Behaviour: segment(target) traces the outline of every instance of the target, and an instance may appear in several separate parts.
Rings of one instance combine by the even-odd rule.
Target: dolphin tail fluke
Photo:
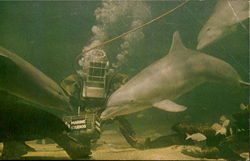
[[[192,136],[190,134],[186,133],[186,137],[185,140],[187,140]]]
[[[243,85],[250,86],[250,83],[248,82],[244,82],[246,81],[239,80],[239,83]]]

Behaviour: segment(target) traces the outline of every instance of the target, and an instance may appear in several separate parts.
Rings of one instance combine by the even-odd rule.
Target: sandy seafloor
[[[113,127],[112,128],[108,127],[110,128],[105,129],[97,143],[96,147],[92,151],[92,156],[89,160],[216,160],[216,159],[198,158],[196,158],[182,154],[181,151],[183,149],[194,149],[199,148],[194,146],[184,146],[174,145],[169,147],[153,149],[141,150],[135,149],[131,147],[120,133],[118,129]],[[37,144],[35,140],[26,142],[29,145],[36,149],[36,152],[30,152],[22,157],[21,159],[28,160],[44,160],[42,159],[51,160],[68,160],[70,159],[67,154],[63,149],[58,147],[57,144],[51,143],[53,144]],[[156,137],[161,135],[153,130],[151,131],[145,131],[144,135],[140,135],[140,137],[145,138],[147,135],[151,137]],[[0,153],[2,150],[2,143],[0,143]],[[218,159],[217,160],[225,160],[223,159]]]

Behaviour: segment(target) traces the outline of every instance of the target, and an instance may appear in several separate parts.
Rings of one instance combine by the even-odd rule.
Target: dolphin
[[[15,54],[1,47],[0,48],[0,91],[2,90],[29,102],[43,106],[48,107],[43,109],[49,111],[50,109],[55,110],[59,112],[66,112],[70,113],[74,111],[69,103],[69,98],[64,92],[59,85],[31,64]]]
[[[180,112],[186,110],[187,107],[177,104],[172,101],[191,90],[195,87],[206,82],[219,82],[237,86],[241,84],[249,85],[249,83],[242,81],[239,75],[231,65],[217,58],[186,48],[183,44],[177,31],[173,35],[173,39],[169,53],[164,57],[147,67],[136,75],[125,84],[122,86],[110,96],[107,102],[107,108],[101,113],[101,119],[105,120],[116,116],[128,114],[143,110],[150,107],[154,107],[171,112]]]
[[[31,104],[27,102],[20,98],[10,94],[8,92],[0,90],[0,142],[3,142],[2,152],[1,159],[12,160],[22,159],[20,157],[28,152],[27,146],[25,145],[25,141],[29,141],[38,139],[49,138],[53,140],[66,151],[67,154],[73,159],[81,159],[86,157],[90,152],[88,147],[82,144],[68,134],[71,132],[67,125],[64,122],[64,121],[53,114],[44,110],[45,107],[36,107],[40,105]]]
[[[217,4],[216,4],[214,12],[202,28],[198,35],[198,39],[197,50],[200,50],[204,48],[234,31],[236,29],[236,25],[240,24],[244,28],[248,31],[247,27],[242,24],[242,21],[248,18],[249,16],[249,5],[247,0],[218,0]]]

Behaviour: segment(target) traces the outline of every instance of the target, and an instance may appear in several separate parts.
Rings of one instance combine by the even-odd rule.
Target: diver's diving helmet
[[[107,58],[106,54],[103,50],[95,49],[84,54],[84,56],[79,60],[79,64],[82,68],[81,72],[85,75],[85,79],[83,82],[83,87],[81,97],[88,98],[105,98],[106,96],[106,78],[109,65],[109,62]]]

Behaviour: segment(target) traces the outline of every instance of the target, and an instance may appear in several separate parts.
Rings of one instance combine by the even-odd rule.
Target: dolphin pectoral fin
[[[250,86],[250,83],[248,82],[247,82],[240,80],[239,83],[243,85]]]
[[[153,104],[153,108],[154,107],[170,112],[179,112],[184,111],[188,108],[187,107],[180,105],[177,104],[169,100],[162,100],[164,101],[157,102]]]

